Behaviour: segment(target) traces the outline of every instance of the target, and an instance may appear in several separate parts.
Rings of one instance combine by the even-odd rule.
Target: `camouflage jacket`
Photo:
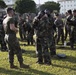
[[[37,37],[46,37],[53,36],[54,31],[53,27],[54,23],[53,18],[45,17],[45,16],[40,19],[38,19],[36,18],[33,23],[33,27],[35,30],[35,34],[36,32]]]

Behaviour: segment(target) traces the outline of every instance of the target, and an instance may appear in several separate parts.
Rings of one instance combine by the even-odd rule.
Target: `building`
[[[60,5],[60,14],[66,14],[64,13],[68,11],[67,10],[71,9],[72,10],[76,9],[76,0],[58,0],[58,2]]]
[[[3,0],[6,4],[8,7],[13,7],[14,3],[15,5],[16,0]]]

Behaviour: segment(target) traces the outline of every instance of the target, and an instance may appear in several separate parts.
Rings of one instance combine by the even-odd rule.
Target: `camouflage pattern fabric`
[[[37,47],[38,55],[38,61],[43,61],[44,58],[44,62],[50,62],[51,61],[50,54],[48,48],[50,49],[51,53],[53,53],[55,56],[56,52],[55,45],[54,34],[53,36],[54,32],[53,25],[53,20],[52,19],[47,17],[43,17],[42,19],[38,20],[38,19],[34,21],[34,26],[33,26],[35,30],[35,32],[37,36],[36,47]]]

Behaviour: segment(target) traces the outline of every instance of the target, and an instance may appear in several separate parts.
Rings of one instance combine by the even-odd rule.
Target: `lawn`
[[[8,59],[8,52],[0,52],[0,75],[76,75],[76,50],[71,50],[69,46],[68,46],[65,48],[57,48],[57,55],[59,53],[63,53],[67,55],[68,56],[64,59],[55,58],[51,58],[52,60],[52,65],[49,66],[45,65],[41,65],[36,63],[37,59],[35,52],[35,46],[26,46],[22,45],[26,43],[24,42],[20,42],[20,45],[23,50],[25,50],[25,52],[23,54],[24,63],[27,64],[31,65],[30,66],[30,68],[28,69],[24,69],[19,67],[19,65],[16,55],[15,58],[14,62],[16,66],[17,64],[18,68],[19,69],[10,69]]]

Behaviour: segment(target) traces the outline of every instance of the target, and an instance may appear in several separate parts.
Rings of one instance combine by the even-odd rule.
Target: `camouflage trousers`
[[[74,44],[76,41],[76,28],[74,29],[72,30],[74,31],[71,31],[70,43],[72,49],[74,45]]]
[[[51,56],[56,55],[56,47],[55,38],[54,37],[50,37],[49,40],[49,46],[50,54]],[[51,38],[52,38],[52,39],[51,40]]]
[[[60,36],[61,38],[62,44],[64,44],[64,33],[63,29],[59,28],[58,30],[57,37],[57,45],[60,40]]]
[[[7,41],[9,50],[9,61],[12,65],[14,61],[14,54],[16,54],[19,62],[20,63],[24,62],[23,61],[21,49],[19,44],[18,39],[17,39],[15,34],[8,34],[8,35],[7,39],[8,37]]]
[[[50,53],[49,55],[48,47],[44,39],[40,38],[37,38],[37,42],[36,45],[38,53],[38,60],[39,62],[43,62],[44,59],[44,62],[51,62]]]

